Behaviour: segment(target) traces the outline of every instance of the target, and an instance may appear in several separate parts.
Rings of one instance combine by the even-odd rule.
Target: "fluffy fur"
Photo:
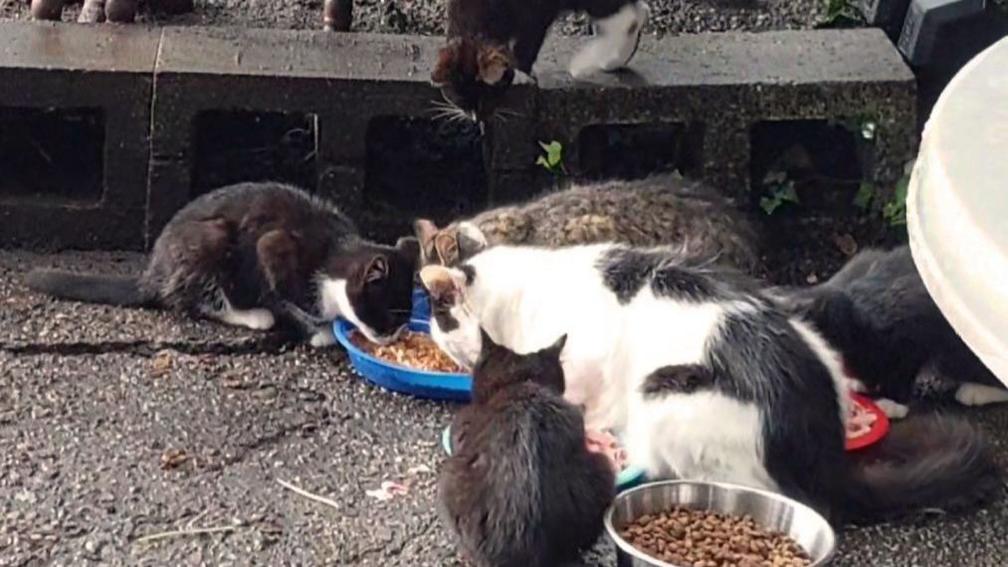
[[[421,263],[426,264],[457,265],[489,246],[504,244],[555,247],[613,241],[638,246],[669,244],[682,245],[688,254],[711,257],[717,256],[726,263],[746,271],[755,269],[759,261],[758,244],[759,234],[750,219],[736,209],[730,201],[713,189],[697,181],[687,180],[672,173],[631,181],[611,181],[577,185],[541,196],[525,203],[495,208],[439,228],[431,220],[419,219],[413,225],[421,247]]]
[[[637,50],[640,35],[649,15],[649,7],[640,0],[537,0],[530,2],[515,0],[448,0],[447,45],[441,49],[431,75],[432,82],[440,87],[450,107],[467,116],[480,120],[490,119],[515,75],[515,70],[530,75],[550,26],[563,12],[584,11],[593,19],[595,35],[571,60],[570,73],[578,78],[599,71],[612,71],[627,65]]]
[[[606,456],[587,450],[583,420],[578,410],[563,399],[563,371],[559,359],[566,337],[539,351],[522,355],[500,346],[484,335],[481,355],[474,369],[473,402],[458,413],[452,423],[453,455],[442,465],[438,482],[438,496],[442,518],[456,534],[466,555],[480,567],[551,567],[574,559],[600,537],[603,515],[614,495],[615,474]]]
[[[193,200],[173,217],[157,239],[144,272],[136,277],[111,277],[98,274],[77,274],[51,270],[34,270],[25,278],[29,288],[64,299],[128,306],[154,306],[260,330],[272,328],[278,317],[310,337],[313,345],[322,346],[333,343],[329,321],[340,315],[355,323],[368,338],[379,343],[390,340],[407,321],[411,305],[411,289],[419,251],[416,239],[401,239],[395,248],[363,241],[352,222],[332,204],[291,186],[273,183],[243,183],[219,189]]]
[[[759,292],[759,285],[733,272],[698,263],[668,249],[640,249],[610,243],[553,250],[497,246],[476,255],[457,269],[427,265],[420,275],[435,304],[431,336],[460,363],[472,366],[481,341],[481,326],[493,340],[519,352],[540,348],[561,333],[568,336],[563,358],[567,401],[584,407],[588,428],[621,431],[631,461],[656,478],[673,476],[730,482],[780,491],[812,505],[834,519],[880,517],[920,507],[952,507],[964,499],[973,501],[987,499],[999,481],[979,432],[963,422],[955,425],[961,436],[936,431],[931,446],[941,448],[916,454],[913,460],[888,462],[884,481],[862,463],[847,456],[844,446],[848,396],[840,358],[810,325],[778,308]],[[870,506],[855,494],[884,487],[888,498]]]
[[[811,288],[777,289],[772,292],[784,308],[809,320],[842,354],[847,368],[871,392],[904,404],[910,399],[915,383],[922,379],[953,384],[956,398],[963,404],[974,405],[1008,401],[1008,391],[963,342],[949,324],[932,299],[919,275],[907,245],[887,251],[871,249],[860,252],[829,280]]]

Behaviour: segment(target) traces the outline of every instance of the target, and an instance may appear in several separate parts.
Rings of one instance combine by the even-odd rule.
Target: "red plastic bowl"
[[[846,451],[856,451],[872,445],[881,440],[888,432],[890,428],[890,423],[888,418],[884,412],[870,399],[862,395],[851,392],[851,400],[875,415],[876,419],[869,431],[863,435],[853,438],[846,439]]]

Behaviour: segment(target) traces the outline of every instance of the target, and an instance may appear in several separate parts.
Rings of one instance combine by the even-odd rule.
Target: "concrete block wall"
[[[196,124],[203,113],[234,110],[299,114],[312,117],[315,129],[315,191],[333,197],[352,215],[364,202],[368,125],[378,117],[431,117],[432,102],[442,97],[428,82],[429,68],[442,38],[302,31],[175,28],[153,29],[0,22],[0,37],[9,38],[0,53],[0,107],[41,106],[57,108],[95,107],[103,111],[106,119],[104,184],[101,199],[86,204],[3,195],[0,184],[0,244],[95,248],[138,248],[150,245],[168,218],[195,194]],[[575,83],[564,69],[579,40],[555,37],[548,42],[536,69],[537,83],[520,83],[509,91],[503,117],[489,125],[482,144],[487,175],[486,202],[506,202],[533,194],[550,179],[535,163],[540,141],[560,140],[565,146],[567,171],[575,175],[598,175],[621,159],[589,144],[609,128],[668,127],[680,133],[684,169],[741,196],[748,191],[751,131],[759,122],[869,116],[879,125],[868,176],[881,184],[895,180],[914,151],[915,79],[884,34],[876,29],[746,34],[708,34],[643,40],[631,70]],[[59,219],[48,226],[41,218]]]
[[[25,24],[2,23],[0,30],[0,107],[16,113],[33,110],[86,109],[96,112],[105,126],[101,154],[103,173],[100,194],[91,199],[59,199],[44,195],[5,195],[0,190],[0,244],[34,247],[72,247],[88,249],[135,247],[143,241],[146,196],[150,117],[154,64],[160,42],[160,32],[136,27],[113,27],[90,28],[49,23]],[[0,179],[12,177],[13,172],[0,170]],[[4,163],[8,167],[18,167],[13,163]]]

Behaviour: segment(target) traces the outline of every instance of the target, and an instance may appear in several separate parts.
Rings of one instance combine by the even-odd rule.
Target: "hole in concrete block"
[[[405,117],[383,116],[370,120],[366,136],[367,155],[362,217],[358,223],[362,231],[373,238],[388,241],[412,233],[412,219],[421,216],[428,217],[439,223],[445,223],[482,208],[487,203],[487,179],[478,127],[470,123],[438,121]]]
[[[197,115],[195,121],[192,198],[218,187],[239,182],[269,180],[290,183],[309,190],[314,190],[317,180],[316,162],[317,134],[317,120],[315,114],[241,111],[206,111]]]
[[[651,174],[678,171],[684,175],[696,174],[700,170],[702,145],[702,126],[698,124],[670,123],[650,124],[610,124],[590,125],[581,130],[578,142],[582,174],[588,179],[606,179],[610,178],[633,179],[645,177]]]
[[[103,192],[105,121],[104,113],[99,109],[45,109],[0,107],[0,198],[17,200],[46,201],[100,201]]]
[[[792,186],[803,209],[847,210],[851,208],[865,172],[870,155],[871,144],[862,134],[859,120],[795,120],[759,122],[751,130],[751,157],[750,168],[753,205],[758,206],[761,198]]]

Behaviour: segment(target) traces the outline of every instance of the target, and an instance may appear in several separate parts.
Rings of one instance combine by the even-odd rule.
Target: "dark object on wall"
[[[911,0],[857,0],[856,7],[869,25],[881,28],[890,38],[894,43],[898,40],[909,5]]]
[[[951,48],[953,44],[941,40],[942,29],[984,13],[985,0],[913,0],[909,6],[898,42],[898,48],[912,66],[918,67],[926,65],[931,62],[936,45],[940,44],[943,49]]]
[[[913,0],[908,11],[898,43],[898,49],[914,70],[918,83],[919,127],[923,127],[935,102],[954,75],[967,63],[982,51],[1008,35],[1008,13],[986,0]]]

